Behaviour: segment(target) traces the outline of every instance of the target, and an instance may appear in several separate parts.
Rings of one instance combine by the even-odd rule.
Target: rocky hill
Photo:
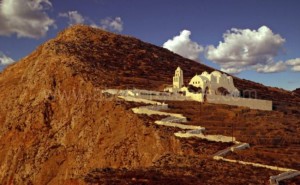
[[[299,95],[300,95],[300,88],[298,88],[293,91],[293,92]]]
[[[86,174],[93,174],[93,169],[104,168],[123,168],[132,169],[152,167],[154,162],[166,154],[181,155],[185,152],[182,143],[171,134],[164,137],[168,133],[144,123],[151,122],[151,118],[142,118],[134,114],[129,109],[135,105],[101,94],[101,90],[107,88],[126,88],[161,89],[166,85],[171,83],[173,73],[177,66],[181,66],[184,72],[186,82],[194,75],[203,71],[210,71],[214,69],[193,61],[186,59],[167,50],[141,41],[131,37],[114,34],[98,29],[77,25],[62,31],[56,38],[50,40],[39,47],[33,53],[5,69],[0,75],[0,180],[1,184],[48,184],[79,183],[90,177]],[[234,78],[237,87],[241,90],[254,90],[258,98],[273,100],[278,110],[296,109],[294,105],[300,102],[300,96],[281,89],[269,87],[250,81]],[[220,182],[227,173],[220,171],[219,180],[209,180],[210,184]],[[210,162],[211,170],[217,168],[215,163]],[[240,171],[237,167],[236,172]]]

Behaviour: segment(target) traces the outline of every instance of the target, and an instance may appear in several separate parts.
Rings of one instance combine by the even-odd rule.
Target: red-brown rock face
[[[172,135],[164,138],[159,130],[152,126],[147,125],[140,117],[132,113],[130,105],[112,97],[104,96],[99,92],[105,88],[119,88],[134,87],[148,89],[161,89],[165,84],[169,84],[174,71],[178,65],[183,69],[186,81],[197,72],[212,71],[213,69],[196,62],[183,58],[166,50],[130,37],[117,35],[100,30],[82,26],[74,26],[59,34],[57,38],[48,41],[27,57],[9,67],[0,74],[0,184],[58,184],[70,179],[82,177],[94,168],[113,167],[117,168],[124,167],[128,168],[147,167],[166,153],[178,154],[182,153],[179,141]],[[256,83],[235,78],[237,87],[241,89],[256,89],[259,97],[276,100],[299,102],[299,96],[292,95],[290,92],[274,88],[270,88]]]

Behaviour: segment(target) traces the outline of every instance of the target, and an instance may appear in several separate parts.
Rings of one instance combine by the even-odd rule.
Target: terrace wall
[[[224,104],[231,105],[248,107],[252,109],[265,110],[271,111],[272,109],[272,101],[264,100],[252,99],[237,97],[226,96],[214,95],[208,94],[207,96],[207,100],[209,103],[220,104]]]

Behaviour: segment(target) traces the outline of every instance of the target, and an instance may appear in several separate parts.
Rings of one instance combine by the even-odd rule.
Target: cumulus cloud
[[[1,52],[0,53],[0,67],[2,65],[3,66],[11,64],[15,62],[13,59],[7,56]]]
[[[89,25],[95,28],[100,28],[111,31],[122,32],[123,30],[123,26],[124,24],[121,18],[122,17],[116,17],[114,18],[108,17],[100,20],[99,24],[94,22],[93,20],[88,17],[85,17],[82,15],[77,11],[68,11],[70,12],[61,13],[60,12],[59,17],[63,17],[68,18],[69,22],[68,21],[69,25],[78,24],[91,24]]]
[[[297,59],[291,59],[286,61],[286,64],[290,66],[291,66],[291,70],[295,71],[300,72],[300,58],[295,58]]]
[[[259,64],[255,67],[257,72],[262,73],[272,73],[285,71],[287,68],[286,64],[282,61],[278,61],[280,62],[275,62],[269,63],[265,65],[263,65]]]
[[[101,19],[100,22],[100,26],[95,25],[95,24],[91,26],[93,26],[103,28],[103,29],[113,31],[122,32],[123,30],[123,24],[124,24],[121,18],[122,17],[116,17],[114,18],[108,17],[104,19]]]
[[[220,70],[226,73],[233,74],[238,74],[243,70],[236,68],[221,68]]]
[[[180,32],[180,34],[174,37],[163,44],[163,47],[186,58],[193,60],[198,60],[199,56],[200,53],[204,51],[204,47],[199,44],[195,42],[190,39],[191,32],[188,30],[184,30]]]
[[[247,69],[254,69],[259,72],[278,72],[284,70],[284,62],[274,62],[274,57],[283,49],[283,45],[286,40],[278,34],[274,34],[271,29],[266,26],[261,26],[258,30],[242,29],[238,29],[234,28],[226,32],[223,36],[224,41],[219,43],[217,47],[211,45],[206,48],[206,55],[207,59],[211,60],[216,63],[219,64],[224,71],[240,72]]]
[[[70,12],[60,13],[59,12],[59,17],[64,17],[69,19],[69,25],[78,24],[83,24],[85,21],[84,17],[79,13],[77,12],[79,11],[68,11]]]
[[[2,0],[0,4],[0,35],[9,36],[15,33],[19,37],[39,38],[46,35],[47,31],[49,30],[50,26],[54,25],[54,20],[49,17],[46,12],[47,8],[52,7],[51,1],[47,0]]]

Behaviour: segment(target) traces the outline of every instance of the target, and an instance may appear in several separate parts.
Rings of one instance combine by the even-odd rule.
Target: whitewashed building
[[[232,77],[218,71],[214,71],[210,73],[205,71],[200,75],[197,74],[192,78],[187,86],[184,85],[184,80],[182,68],[178,67],[175,71],[175,75],[173,77],[173,85],[164,89],[165,91],[173,93],[180,93],[196,101],[202,102],[206,101],[212,103],[216,103],[232,105],[243,106],[248,107],[253,109],[268,110],[272,110],[272,101],[253,99],[245,98],[241,98],[239,90],[235,87],[234,82]]]

